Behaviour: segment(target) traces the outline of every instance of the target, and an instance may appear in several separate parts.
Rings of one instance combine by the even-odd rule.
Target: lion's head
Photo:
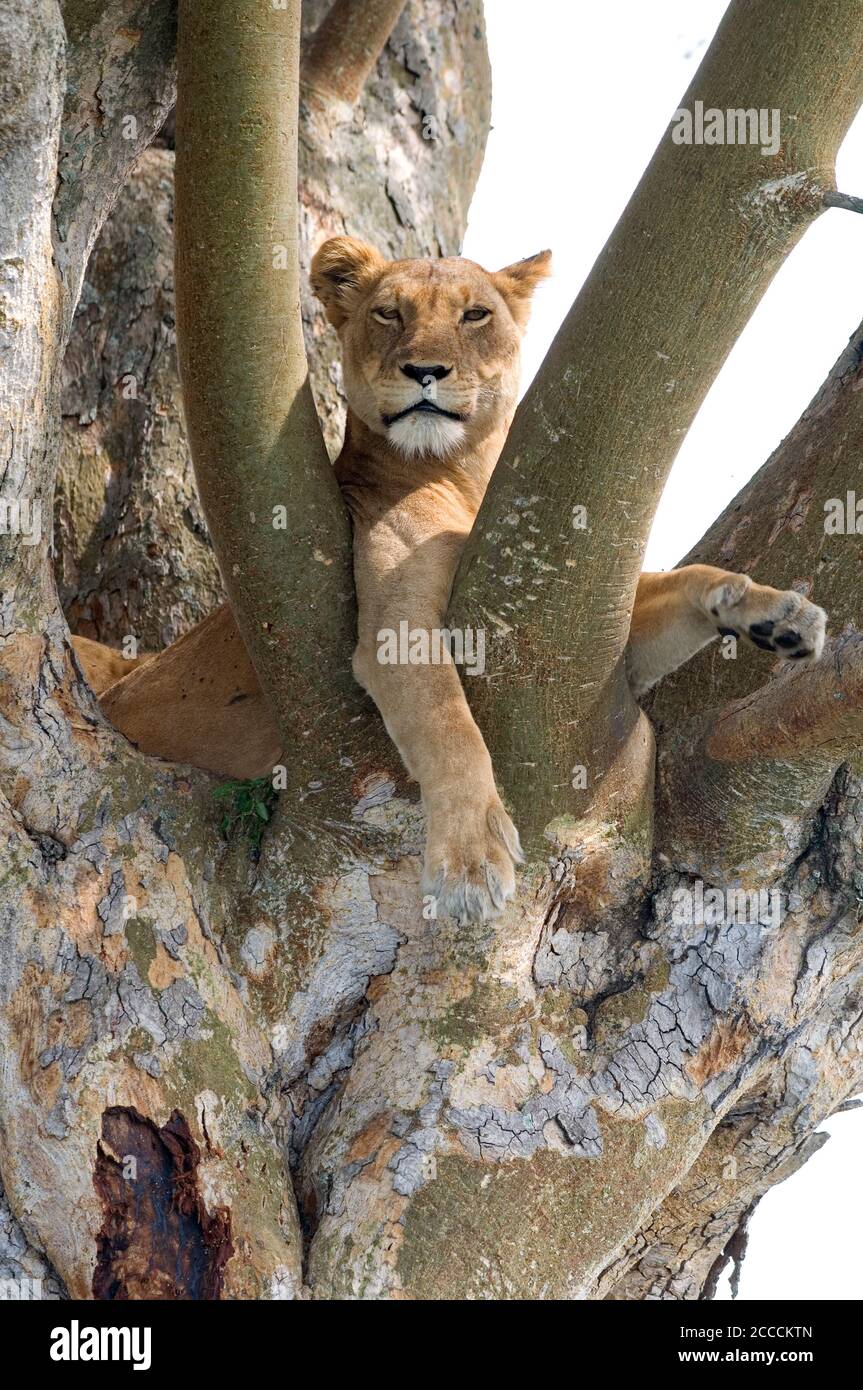
[[[546,251],[493,273],[466,259],[388,261],[371,247],[353,238],[339,237],[324,242],[311,263],[311,282],[342,342],[345,391],[351,409],[374,433],[385,438],[404,455],[441,457],[471,448],[507,421],[514,410],[518,390],[520,341],[528,317],[530,300],[537,283],[549,274],[550,253]]]

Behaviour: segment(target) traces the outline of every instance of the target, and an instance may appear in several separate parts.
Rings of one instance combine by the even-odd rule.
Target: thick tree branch
[[[710,757],[729,763],[764,757],[784,760],[812,754],[839,762],[860,752],[863,729],[863,634],[857,634],[838,643],[825,657],[808,669],[794,670],[719,714],[705,745]]]
[[[863,742],[863,635],[857,634],[841,641],[812,668],[794,671],[725,708],[700,715],[670,729],[660,744],[656,838],[664,855],[677,867],[704,874],[713,882],[728,883],[740,877],[750,880],[779,873],[795,857],[810,832],[812,816],[822,804],[838,766],[845,760],[858,760]]]
[[[53,492],[52,441],[56,403],[54,384],[61,354],[62,297],[53,260],[51,217],[65,70],[64,36],[56,7],[51,0],[15,0],[0,11],[0,508],[0,634],[25,625],[30,631],[42,631],[54,606],[48,563],[50,526],[44,526]],[[21,543],[28,529],[30,544]]]
[[[863,570],[860,565],[858,524],[863,527],[858,501],[863,499],[859,475],[863,437],[863,323],[854,332],[825,381],[797,423],[761,469],[740,492],[681,563],[708,563],[751,574],[758,582],[798,589],[827,609],[830,633],[857,631],[863,599]],[[647,705],[657,728],[674,726],[708,706],[721,705],[756,689],[778,665],[774,657],[740,645],[736,660],[724,659],[718,646],[710,646],[678,672],[664,680]]]
[[[303,64],[302,75],[303,86],[328,99],[334,98],[352,104],[358,100],[368,76],[382,51],[404,7],[405,0],[365,0],[358,6],[354,0],[336,0],[315,34]]]
[[[184,1284],[189,1251],[207,1262],[231,1254],[231,1268],[217,1279],[229,1297],[274,1296],[297,1289],[301,1278],[298,1233],[281,1151],[264,1116],[272,1053],[223,962],[207,881],[215,827],[201,782],[147,762],[102,721],[63,640],[67,635],[50,573],[50,502],[56,457],[59,368],[73,292],[61,283],[51,236],[65,76],[63,27],[56,0],[16,0],[0,8],[0,146],[2,154],[0,393],[0,491],[4,504],[33,505],[22,533],[4,508],[0,553],[0,958],[0,1044],[4,1077],[0,1101],[0,1162],[4,1192],[26,1242],[48,1260],[72,1297],[91,1297],[96,1256],[122,1296],[194,1296],[195,1275]],[[144,1136],[178,1110],[190,1163],[184,1182],[200,1167],[210,1219],[178,1235],[165,1182],[150,1167],[113,1191],[114,1205],[95,1184],[106,1099],[143,1120]],[[77,229],[96,224],[123,177],[126,162],[119,149],[75,215]],[[117,92],[128,72],[121,56],[100,73],[105,92]],[[144,80],[127,95],[148,110]],[[208,1248],[206,1240],[217,1226],[222,1237]],[[236,1117],[222,1133],[218,1115]]]
[[[776,659],[742,648],[734,660],[723,660],[714,646],[660,686],[650,706],[661,746],[657,838],[671,862],[723,879],[788,862],[796,853],[841,761],[857,753],[863,732],[861,705],[861,637],[857,629],[863,585],[856,544],[854,493],[863,441],[863,324],[854,333],[824,383],[786,439],[682,563],[712,563],[747,572],[762,582],[801,589],[827,607],[831,629],[842,636],[816,667],[786,674],[758,688]]]
[[[179,11],[176,191],[176,278],[178,351],[189,442],[202,500],[231,605],[259,678],[286,739],[299,735],[305,777],[319,750],[317,728],[329,726],[338,738],[358,700],[349,669],[354,610],[348,519],[323,444],[310,391],[300,320],[297,226],[297,119],[299,0],[282,10],[263,6],[253,22],[229,0],[206,7],[182,0]]]
[[[140,651],[159,651],[224,602],[224,592],[197,495],[186,442],[176,358],[173,258],[173,150],[153,147],[143,153],[105,224],[88,263],[79,307],[63,363],[60,458],[55,497],[55,569],[61,600],[72,631],[119,648],[128,634],[135,634]]]
[[[730,1260],[734,1260],[732,1283],[739,1278],[748,1218],[764,1194],[796,1173],[830,1138],[817,1127],[848,1104],[844,1097],[858,1091],[863,1081],[859,1047],[861,1027],[855,993],[862,981],[859,958],[833,990],[827,989],[819,1012],[800,1035],[783,1063],[772,1070],[763,1088],[743,1097],[714,1133],[679,1187],[659,1206],[600,1282],[598,1295],[615,1300],[684,1300],[713,1298],[720,1275]],[[802,968],[804,976],[815,963],[811,954]]]
[[[451,607],[454,624],[486,627],[487,680],[472,682],[471,699],[510,798],[523,821],[532,804],[551,812],[579,811],[613,760],[622,733],[637,719],[621,670],[634,591],[652,518],[674,456],[726,354],[787,254],[822,208],[822,192],[833,184],[834,155],[863,95],[863,10],[849,0],[790,7],[778,0],[734,0],[680,107],[757,107],[782,113],[782,146],[772,158],[756,144],[675,144],[668,132],[572,309],[519,412],[464,556]],[[588,788],[574,795],[566,772],[573,763],[587,765]]]
[[[859,778],[846,768],[836,779],[816,835],[779,884],[780,911],[757,925],[736,925],[733,912],[723,931],[732,934],[744,955],[758,941],[766,954],[755,976],[747,969],[747,1012],[772,1037],[785,1033],[789,1049],[736,1101],[678,1188],[657,1209],[601,1278],[597,1295],[625,1299],[683,1299],[712,1297],[711,1281],[718,1273],[721,1259],[747,1211],[768,1189],[794,1173],[828,1138],[816,1131],[822,1120],[844,1108],[863,1083],[859,994],[863,978],[859,923],[863,857],[863,805]],[[689,943],[709,929],[694,922],[684,929]],[[665,889],[655,901],[659,918],[670,901]],[[619,1012],[627,1012],[625,995],[618,1002]]]

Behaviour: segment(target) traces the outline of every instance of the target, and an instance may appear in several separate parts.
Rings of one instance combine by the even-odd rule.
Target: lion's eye
[[[399,321],[401,316],[398,309],[392,308],[380,307],[372,310],[373,317],[380,322],[389,324]]]
[[[491,311],[483,307],[478,306],[464,311],[462,322],[480,322],[485,320],[491,316]]]

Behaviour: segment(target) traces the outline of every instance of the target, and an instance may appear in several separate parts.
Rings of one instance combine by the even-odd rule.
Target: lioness
[[[515,890],[514,866],[521,858],[518,833],[498,793],[489,754],[468,706],[454,664],[383,664],[378,658],[382,630],[443,629],[455,568],[507,434],[517,400],[520,344],[535,287],[549,272],[550,254],[546,251],[493,273],[466,259],[389,261],[361,241],[340,237],[325,242],[312,262],[312,284],[341,340],[348,411],[344,447],[334,467],[353,521],[358,627],[353,673],[374,700],[409,772],[419,782],[427,820],[423,891],[436,896],[438,911],[474,920],[495,917]],[[145,752],[238,777],[261,776],[280,760],[281,744],[229,609],[223,608],[174,645],[116,680],[118,656],[85,639],[74,639],[79,658],[108,718]],[[723,632],[733,632],[785,658],[816,659],[823,649],[825,613],[798,593],[756,585],[748,576],[699,565],[640,577],[626,663],[633,690],[639,695]]]

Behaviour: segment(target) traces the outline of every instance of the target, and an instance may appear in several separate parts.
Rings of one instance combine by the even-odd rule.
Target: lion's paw
[[[460,921],[487,921],[498,916],[515,891],[514,864],[524,862],[518,832],[499,799],[489,801],[456,803],[429,814],[422,892],[434,898],[437,914],[450,916]]]
[[[736,576],[718,587],[708,596],[707,605],[721,635],[743,636],[761,649],[773,652],[783,660],[814,661],[820,657],[824,645],[827,617],[825,611],[794,590],[781,591],[754,583],[745,576]]]

